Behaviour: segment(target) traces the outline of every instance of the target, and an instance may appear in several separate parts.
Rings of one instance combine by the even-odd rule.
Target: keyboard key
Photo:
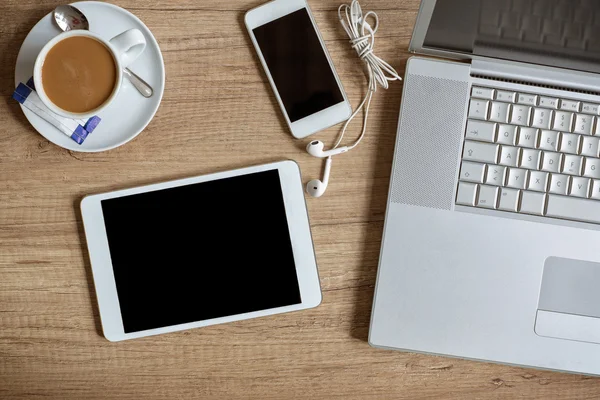
[[[539,108],[535,108],[534,110],[532,122],[531,126],[537,128],[546,129],[550,129],[551,118],[552,116],[552,111],[550,110]]]
[[[546,216],[592,223],[600,223],[600,202],[594,200],[582,199],[573,197],[549,195],[547,202]]]
[[[522,15],[527,16],[531,18],[536,18],[528,14],[532,14],[531,13],[532,0],[512,0],[512,10],[517,12]],[[522,27],[528,27],[533,29],[535,28],[540,29],[541,25],[541,21],[537,21],[540,23],[537,25],[528,25],[532,23],[529,21],[522,21],[523,24],[527,22],[529,24]]]
[[[559,133],[555,131],[542,130],[540,134],[539,148],[543,150],[557,151],[558,145]]]
[[[585,27],[584,37],[589,41],[589,44],[596,45],[598,44],[597,40],[599,36],[600,38],[600,26],[599,28],[600,20],[600,13],[596,12],[596,20],[594,24],[590,24]],[[597,5],[595,4],[592,6],[594,7]]]
[[[520,189],[525,189],[527,178],[528,171],[523,169],[511,168],[509,170],[507,185],[509,187]]]
[[[600,139],[596,137],[583,136],[582,140],[581,155],[594,157],[598,157],[599,145]]]
[[[559,153],[544,151],[542,157],[542,170],[549,172],[560,172],[561,170],[563,155]]]
[[[571,175],[581,175],[582,157],[574,155],[565,155],[563,167],[562,172]]]
[[[588,103],[583,103],[581,108],[582,112],[589,114],[597,115],[599,112],[599,106],[598,104]]]
[[[566,47],[569,48],[580,50],[585,50],[585,42],[581,41],[583,40],[579,38],[576,39],[572,38],[567,38],[566,43]]]
[[[565,23],[564,34],[567,38],[576,39],[581,39],[581,38],[583,34],[583,25],[570,22]]]
[[[546,0],[542,0],[537,2],[536,6],[534,6],[534,11],[535,15],[539,15],[540,16],[545,17],[542,24],[542,31],[545,35],[549,35],[554,34],[557,30],[560,31],[561,26],[559,21],[552,21],[551,14],[552,16],[552,7],[548,7],[548,3]],[[539,13],[543,7],[545,13],[543,14]]]
[[[600,179],[600,159],[587,157],[585,161],[584,174],[582,174],[586,177],[588,177],[596,179]]]
[[[529,122],[531,111],[531,107],[522,105],[513,105],[512,110],[511,119],[510,123],[523,126],[529,126]]]
[[[563,47],[565,43],[565,39],[562,36],[558,35],[548,34],[544,36],[544,42],[547,46],[558,47]],[[560,25],[555,29],[560,29]]]
[[[527,42],[543,44],[543,36],[541,33],[533,31],[525,31],[523,35],[523,40]]]
[[[549,192],[562,195],[566,195],[568,190],[570,177],[566,175],[555,174],[551,174],[550,185]]]
[[[487,185],[503,186],[505,181],[506,167],[502,166],[494,165],[487,165],[487,172],[485,182],[486,186]]]
[[[473,86],[472,89],[471,96],[477,98],[492,100],[494,99],[494,94],[495,90],[493,89]]]
[[[559,100],[556,98],[541,96],[539,99],[539,106],[542,107],[546,108],[557,109],[558,108]]]
[[[516,93],[514,92],[501,90],[497,90],[496,93],[496,100],[504,102],[513,103],[516,101]]]
[[[543,43],[543,36],[539,30],[529,30],[529,28],[526,28],[524,24],[523,28],[525,31],[523,35],[523,40],[526,41],[534,43]],[[541,23],[540,19],[538,21]],[[532,17],[535,18],[539,18],[537,17]],[[525,18],[522,20],[525,21]]]
[[[501,146],[501,152],[499,164],[507,166],[516,167],[518,163],[520,149],[518,147],[506,146]]]
[[[475,99],[471,99],[470,102],[468,117],[475,119],[480,119],[484,120],[487,119],[488,110],[489,106],[489,101]]]
[[[497,9],[489,7],[482,7],[479,21],[480,23],[479,27],[480,29],[480,34],[481,32],[482,25],[488,28],[495,27],[499,30],[500,17],[500,13]],[[499,32],[496,36],[500,36]]]
[[[594,38],[588,42],[588,51],[591,51],[596,52],[600,51],[600,41],[597,40],[597,37]],[[597,18],[600,20],[600,17]]]
[[[496,124],[492,123],[475,120],[468,120],[467,123],[466,134],[466,138],[471,139],[490,142],[494,142],[495,138]]]
[[[559,151],[565,153],[578,154],[579,146],[579,142],[580,136],[575,134],[563,133],[561,137],[560,147]]]
[[[539,43],[539,44],[543,43],[543,39],[544,39],[543,35],[539,32],[535,31],[525,31],[523,36],[523,40],[527,42],[535,43]]]
[[[500,15],[499,11],[494,7],[484,7],[481,9],[480,20],[481,24],[490,25],[499,25]]]
[[[542,192],[546,192],[548,183],[548,173],[544,172],[536,171],[530,171],[527,189],[530,190]]]
[[[474,206],[477,193],[477,185],[473,183],[459,182],[457,194],[456,204],[466,205],[470,206]]]
[[[479,34],[492,36],[496,37],[500,37],[502,32],[501,28],[497,27],[497,25],[487,25],[483,24],[483,20],[481,25],[480,23],[478,30],[479,30]]]
[[[571,132],[572,130],[573,113],[561,111],[556,111],[555,114],[554,123],[552,129],[557,131],[566,132]]]
[[[543,22],[543,32],[545,35],[545,42],[549,44],[553,44],[561,46],[565,42],[560,34],[562,26],[562,22],[560,20],[554,21],[550,19],[545,19]]]
[[[516,189],[505,188],[501,188],[501,190],[498,209],[506,211],[516,212],[518,210],[518,206],[520,194],[520,191]]]
[[[575,22],[582,24],[582,27],[591,24],[593,21],[593,10],[589,8],[587,8],[585,3],[581,2],[579,8],[578,6],[575,10],[575,17],[574,15]]]
[[[477,200],[477,206],[486,208],[495,209],[496,207],[499,188],[495,186],[491,186],[481,185],[479,189],[479,194]]]
[[[590,135],[592,134],[592,128],[595,117],[589,115],[581,114],[577,114],[575,120],[574,132],[579,134]]]
[[[600,200],[600,180],[594,180],[593,182],[591,194],[591,198],[593,199]]]
[[[572,8],[569,3],[573,0],[568,0],[561,3],[558,1],[552,4],[553,18],[556,21],[561,21],[570,20],[571,18]]]
[[[522,149],[521,154],[521,159],[519,167],[527,169],[536,170],[540,169],[540,165],[541,151],[532,149]]]
[[[523,191],[521,197],[520,213],[523,213],[537,215],[543,215],[544,207],[545,203],[546,195],[545,193],[540,193],[527,191]]]
[[[562,110],[566,111],[579,112],[580,108],[580,103],[579,101],[565,100],[561,100],[560,102],[559,109]]]
[[[570,196],[586,198],[589,196],[589,189],[590,179],[586,178],[578,177],[572,177],[569,193]]]
[[[536,95],[520,93],[519,92],[517,100],[517,103],[522,104],[534,106],[537,105],[538,96]]]
[[[482,143],[466,140],[465,143],[463,153],[463,159],[469,161],[476,161],[486,163],[496,164],[498,158],[499,146],[495,144]]]
[[[533,32],[539,32],[541,31],[541,27],[542,21],[540,17],[528,14],[530,13],[528,12],[523,12],[522,23],[522,29],[526,31]],[[530,3],[526,3],[524,4],[528,4]]]
[[[519,27],[519,15],[516,13],[506,12],[502,12],[501,14],[500,25],[501,28],[506,28],[510,29],[515,30]]]
[[[517,145],[523,147],[536,148],[538,131],[537,129],[533,128],[520,127],[519,130]]]
[[[515,145],[517,127],[513,125],[506,125],[500,124],[498,130],[497,143],[509,145]]]
[[[502,37],[506,39],[522,41],[522,38],[523,32],[516,28],[508,28],[508,27],[502,29]]]
[[[491,107],[489,119],[491,121],[503,123],[508,123],[509,111],[510,106],[508,103],[498,102],[492,102]]]
[[[546,0],[538,0],[534,2],[533,7],[533,15],[539,16],[543,18],[549,18],[551,15],[552,11],[551,7],[548,7],[548,4]],[[547,19],[543,22],[551,22]]]
[[[474,162],[463,161],[461,167],[460,175],[459,180],[464,181],[479,183],[484,183],[485,168],[485,164],[473,163]]]

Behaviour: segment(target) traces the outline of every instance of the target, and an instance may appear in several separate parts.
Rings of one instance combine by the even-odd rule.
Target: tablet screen
[[[301,299],[278,170],[262,172],[105,200],[101,202],[124,329],[128,333],[297,304],[301,303]]]

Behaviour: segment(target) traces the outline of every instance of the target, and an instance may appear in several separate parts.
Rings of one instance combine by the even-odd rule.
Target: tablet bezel
[[[280,162],[194,177],[127,189],[87,196],[81,202],[81,210],[104,336],[111,341],[118,341],[160,334],[259,317],[315,307],[320,304],[322,298],[315,256],[299,167],[293,160]],[[119,303],[101,205],[102,200],[154,191],[265,171],[278,170],[280,179],[301,298],[301,303],[293,305],[182,324],[130,333],[125,334]],[[259,190],[248,195],[260,196]]]

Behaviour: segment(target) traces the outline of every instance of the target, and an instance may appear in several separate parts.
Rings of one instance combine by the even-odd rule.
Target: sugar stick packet
[[[94,116],[88,119],[73,119],[80,125],[90,134],[94,131],[102,119],[96,116]],[[36,90],[33,78],[32,76],[27,82],[26,85],[27,86],[35,91]]]
[[[90,133],[97,127],[100,121],[99,117],[95,116],[87,120],[65,118],[54,113],[47,108],[40,99],[35,90],[20,82],[13,94],[13,98],[40,117],[54,126],[65,135],[69,137],[77,143],[82,144]],[[33,80],[31,79],[27,82],[33,86]]]

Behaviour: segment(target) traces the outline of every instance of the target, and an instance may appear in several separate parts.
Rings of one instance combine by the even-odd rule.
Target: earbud
[[[306,149],[309,154],[315,157],[322,158],[329,157],[349,151],[349,147],[345,146],[346,147],[340,147],[330,150],[324,151],[324,146],[323,142],[319,141],[312,141],[307,145]]]
[[[319,197],[323,195],[326,189],[328,184],[331,167],[331,161],[332,163],[331,157],[327,157],[323,174],[323,181],[316,179],[312,180],[307,183],[306,190],[308,194],[312,197]]]
[[[332,156],[346,152],[352,148],[347,146],[335,148],[330,150],[324,151],[324,144],[320,141],[311,141],[306,148],[308,153],[315,157],[322,158],[326,158],[325,168],[323,174],[323,180],[316,179],[309,181],[306,187],[307,193],[312,197],[319,197],[323,195],[327,187],[331,168]]]

